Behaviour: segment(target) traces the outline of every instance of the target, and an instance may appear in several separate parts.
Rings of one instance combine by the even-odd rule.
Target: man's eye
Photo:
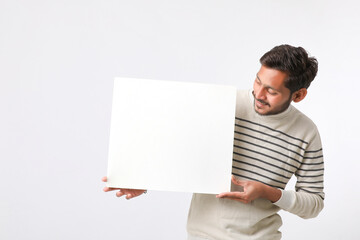
[[[268,89],[269,94],[272,95],[276,95],[278,93],[270,89],[269,91]]]

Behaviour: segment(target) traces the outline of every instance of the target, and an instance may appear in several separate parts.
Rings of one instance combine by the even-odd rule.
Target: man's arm
[[[307,219],[316,217],[320,213],[324,206],[324,201],[319,195],[305,192],[301,192],[297,191],[297,192],[289,190],[283,190],[280,200],[274,203],[276,205],[284,210],[294,214],[302,218]]]
[[[282,196],[279,201],[274,204],[285,210],[303,218],[314,218],[320,213],[324,206],[324,200],[325,196],[324,189],[324,163],[321,140],[316,127],[313,131],[314,136],[308,145],[304,155],[302,163],[295,173],[297,179],[295,187],[296,191],[288,190],[282,190]]]
[[[245,203],[249,203],[254,200],[260,198],[268,199],[276,205],[284,210],[294,214],[302,218],[307,219],[316,217],[320,213],[324,206],[324,202],[320,195],[304,192],[297,192],[289,190],[282,190],[275,188],[269,186],[259,182],[253,181],[248,181],[238,180],[232,175],[232,182],[237,185],[243,187],[243,192],[227,192],[218,194],[216,197],[230,199],[238,201]]]

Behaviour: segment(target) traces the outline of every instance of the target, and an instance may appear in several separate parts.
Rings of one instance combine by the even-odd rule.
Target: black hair
[[[318,69],[318,62],[316,58],[310,57],[304,48],[300,47],[294,47],[289,45],[283,44],[275,47],[263,55],[260,59],[260,63],[265,66],[269,68],[275,69],[286,73],[288,76],[285,82],[285,86],[293,93],[297,91],[302,88],[308,88],[315,77],[317,73]]]

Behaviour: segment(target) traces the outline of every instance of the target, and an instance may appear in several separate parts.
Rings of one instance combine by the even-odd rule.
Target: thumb
[[[240,180],[238,179],[233,175],[232,174],[232,179],[231,179],[233,183],[240,186],[244,186],[245,181]]]

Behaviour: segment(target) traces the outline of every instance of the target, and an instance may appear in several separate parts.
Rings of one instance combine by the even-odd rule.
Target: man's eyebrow
[[[257,73],[256,75],[257,79],[261,82],[261,80],[258,75]]]
[[[279,90],[272,87],[268,85],[265,85],[266,88],[269,88],[275,91],[279,92]],[[261,82],[262,82],[257,73],[256,75],[257,79]]]

